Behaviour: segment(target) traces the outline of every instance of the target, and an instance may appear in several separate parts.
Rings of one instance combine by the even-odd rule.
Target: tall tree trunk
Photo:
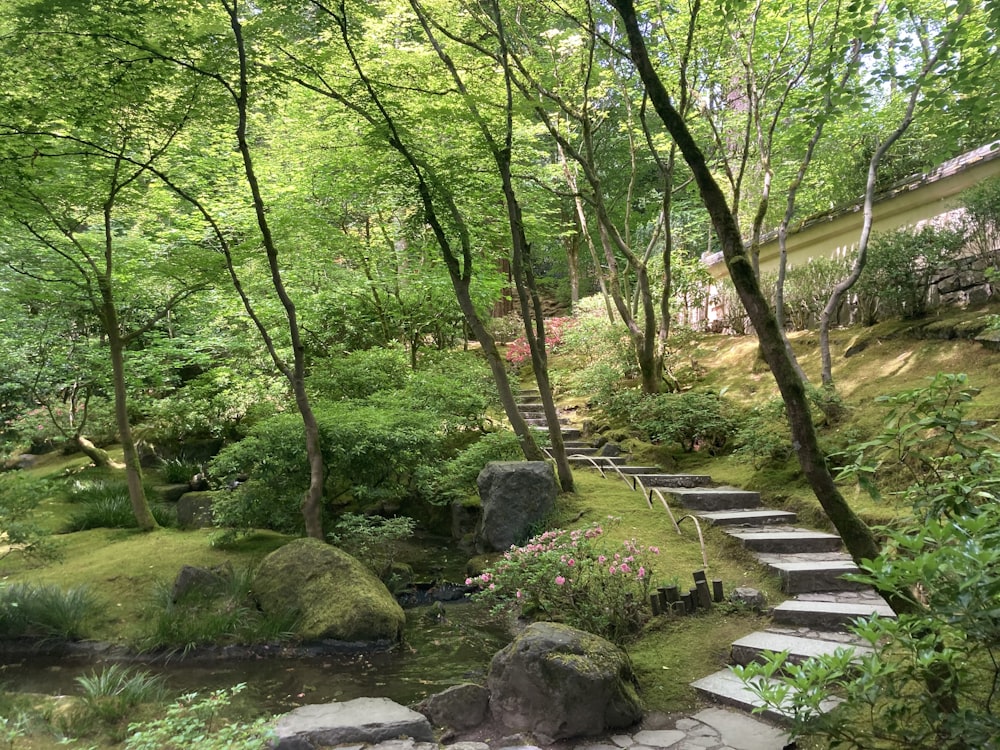
[[[123,449],[126,478],[131,506],[139,528],[145,532],[158,528],[158,524],[152,515],[143,486],[141,468],[128,416],[126,382],[124,371],[124,346],[118,327],[117,315],[113,303],[106,300],[104,305],[103,314],[112,363],[115,419],[120,441]]]
[[[701,151],[684,122],[672,105],[668,94],[650,61],[632,0],[611,0],[624,22],[632,57],[656,111],[671,134],[692,171],[720,242],[731,277],[758,335],[762,353],[774,376],[786,408],[794,447],[804,475],[824,510],[843,539],[848,551],[856,561],[877,556],[880,549],[872,531],[851,509],[837,488],[818,442],[805,393],[804,383],[798,375],[784,343],[769,304],[761,292],[752,264],[746,254],[736,220]],[[881,592],[897,612],[912,611],[911,603],[893,591]]]
[[[310,482],[301,506],[307,536],[324,541],[322,522],[322,505],[325,477],[325,464],[318,427],[305,386],[305,348],[298,323],[296,307],[286,289],[278,260],[278,250],[272,234],[262,193],[258,182],[247,135],[247,121],[249,105],[249,86],[248,59],[238,5],[235,0],[224,0],[238,54],[239,72],[239,86],[233,93],[238,113],[237,144],[244,166],[244,175],[251,192],[256,219],[267,258],[272,284],[285,312],[292,348],[292,363],[291,367],[280,358],[270,338],[265,336],[265,342],[276,365],[289,381],[303,425],[307,457],[310,468]]]

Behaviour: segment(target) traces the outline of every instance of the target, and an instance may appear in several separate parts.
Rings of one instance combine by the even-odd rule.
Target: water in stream
[[[494,653],[510,640],[503,627],[491,620],[482,604],[463,602],[445,605],[442,619],[429,607],[408,608],[405,642],[392,652],[367,654],[332,654],[302,658],[273,657],[207,662],[176,658],[164,664],[142,665],[145,669],[164,676],[170,689],[178,694],[229,687],[238,683],[248,684],[243,698],[264,713],[280,713],[302,705],[365,697],[386,697],[405,705],[461,682],[482,677]],[[8,690],[56,695],[77,693],[76,676],[98,671],[108,663],[99,658],[36,657],[12,659],[0,664],[0,686]]]

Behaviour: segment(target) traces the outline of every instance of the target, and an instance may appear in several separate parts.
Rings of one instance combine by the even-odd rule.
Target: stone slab
[[[794,663],[799,663],[813,657],[831,654],[838,650],[853,647],[840,642],[762,631],[757,631],[735,641],[732,645],[732,658],[735,663],[744,665],[761,660],[765,652],[777,653],[788,652],[787,661]],[[870,652],[869,647],[853,646],[856,653]]]
[[[854,590],[868,588],[863,584],[842,579],[843,574],[861,572],[852,561],[819,561],[814,562],[801,562],[797,561],[787,562],[767,561],[768,565],[781,576],[783,592],[790,594],[818,591],[841,590]]]
[[[698,513],[700,517],[710,521],[713,525],[726,526],[754,526],[770,524],[779,524],[794,523],[797,519],[795,512],[765,509],[759,510],[736,510]]]
[[[672,730],[643,730],[632,736],[636,744],[656,748],[669,748],[685,739],[685,733],[676,729]]]
[[[728,669],[724,669],[705,677],[690,684],[700,694],[719,703],[741,710],[749,714],[756,708],[762,708],[763,704],[751,690]],[[779,709],[769,707],[763,709],[762,717],[778,723],[787,723],[788,715]],[[838,701],[831,699],[821,705],[822,710],[829,711],[837,705]]]
[[[715,511],[739,509],[750,509],[760,507],[760,493],[728,487],[718,487],[709,489],[685,488],[670,489],[666,491],[686,508],[701,511]]]
[[[689,488],[706,487],[712,483],[711,477],[707,475],[681,474],[649,473],[651,474],[633,474],[633,489],[638,489],[640,484],[644,487],[677,488]]]
[[[859,604],[830,601],[816,601],[788,600],[775,607],[772,612],[773,620],[778,623],[809,627],[824,627],[832,629],[844,629],[856,618],[869,616],[876,614],[881,617],[894,618],[895,614],[887,604]]]
[[[708,708],[691,717],[715,729],[718,733],[723,744],[736,750],[777,750],[785,746],[789,741],[787,732],[764,722],[743,714],[720,708]]]
[[[775,553],[823,552],[840,550],[843,542],[838,535],[801,529],[782,531],[733,530],[726,533],[740,540],[747,549],[757,552]]]
[[[360,698],[355,700],[303,706],[279,717],[275,724],[274,750],[308,750],[325,745],[331,746],[361,742],[375,744],[407,736],[418,742],[433,742],[433,734],[429,721],[422,714],[385,698]]]

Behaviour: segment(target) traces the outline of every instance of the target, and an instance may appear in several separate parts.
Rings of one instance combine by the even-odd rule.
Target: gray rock
[[[506,550],[513,544],[523,541],[535,524],[546,517],[554,507],[557,490],[555,476],[551,465],[546,462],[490,462],[479,475],[477,481],[482,507],[482,517],[477,531],[476,548],[481,552]]]
[[[178,525],[182,528],[201,528],[213,526],[214,522],[212,510],[216,493],[208,491],[199,491],[197,492],[187,492],[179,497],[177,504]]]
[[[514,731],[530,732],[556,740],[579,736],[591,736],[630,726],[642,718],[642,708],[627,655],[615,645],[598,636],[563,625],[543,622],[531,624],[510,644],[495,655],[489,670],[490,711],[495,720]]]
[[[758,590],[750,587],[737,587],[730,593],[729,598],[730,602],[747,607],[755,611],[759,611],[766,607],[767,602],[764,594]]]
[[[208,593],[216,592],[233,579],[234,573],[232,565],[229,561],[223,564],[212,568],[205,568],[187,565],[183,565],[172,585],[171,594],[171,601],[176,602],[190,592],[196,590]]]
[[[345,552],[315,539],[297,539],[276,550],[264,558],[253,583],[253,592],[264,613],[286,613],[293,611],[299,614],[297,633],[307,640],[322,639],[355,642],[399,641],[405,621],[405,613],[385,585],[360,562]]]
[[[453,686],[439,693],[427,697],[416,706],[416,710],[425,715],[433,725],[451,728],[461,731],[477,727],[486,719],[489,701],[489,693],[485,687],[470,683],[466,683]]]
[[[275,724],[275,738],[272,744],[273,750],[313,750],[320,747],[357,743],[381,743],[407,736],[418,742],[433,742],[433,734],[429,723],[424,715],[384,698],[360,698],[355,700],[304,706],[280,717]]]

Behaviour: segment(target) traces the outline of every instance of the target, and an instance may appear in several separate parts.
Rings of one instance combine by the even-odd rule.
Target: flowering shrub
[[[560,318],[550,318],[545,321],[546,347],[548,352],[554,352],[562,345],[564,333],[572,327],[576,321],[571,317],[562,317]],[[507,361],[515,366],[519,366],[530,358],[530,349],[525,337],[521,336],[508,345],[506,356]]]
[[[654,560],[659,551],[657,547],[641,547],[633,540],[625,540],[623,551],[609,551],[601,538],[605,530],[598,524],[582,530],[551,530],[533,538],[522,547],[512,547],[500,561],[479,576],[467,579],[467,585],[478,584],[482,589],[474,597],[492,603],[494,611],[517,610],[520,615],[535,620],[557,621],[597,634],[617,643],[623,643],[637,633],[649,615],[648,596],[652,581]]]

